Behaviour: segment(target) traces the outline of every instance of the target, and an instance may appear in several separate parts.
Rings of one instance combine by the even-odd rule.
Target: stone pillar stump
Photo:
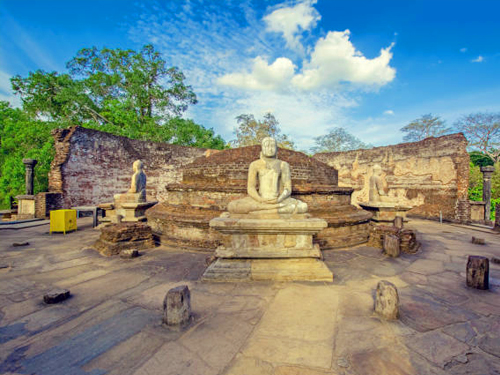
[[[399,298],[397,289],[395,285],[385,280],[383,280],[378,283],[376,291],[375,308],[375,312],[379,315],[385,319],[390,320],[397,320],[399,317]]]
[[[25,165],[25,185],[26,195],[33,195],[34,191],[34,168],[38,162],[37,160],[28,158],[23,159],[23,161]]]
[[[483,200],[485,203],[484,218],[485,222],[490,222],[491,200],[491,179],[492,175],[495,170],[494,166],[484,166],[480,168],[480,169],[483,174]]]
[[[478,289],[485,290],[489,289],[489,259],[485,257],[479,256],[469,256],[466,269],[466,278],[467,286]]]
[[[190,292],[187,285],[183,285],[170,289],[165,297],[163,304],[164,313],[162,322],[169,326],[179,326],[187,324],[191,316]]]

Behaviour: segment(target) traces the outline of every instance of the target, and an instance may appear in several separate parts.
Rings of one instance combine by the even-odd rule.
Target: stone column
[[[484,219],[486,222],[490,222],[491,199],[491,179],[492,175],[495,170],[494,166],[484,166],[480,168],[480,169],[483,174],[483,201],[485,202]]]
[[[26,171],[25,177],[26,189],[26,195],[33,195],[34,191],[34,168],[36,165],[38,161],[34,159],[31,159],[27,158],[22,160],[25,165]]]

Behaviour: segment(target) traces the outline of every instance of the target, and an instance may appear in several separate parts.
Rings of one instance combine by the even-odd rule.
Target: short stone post
[[[391,257],[399,257],[401,252],[400,240],[399,236],[395,235],[386,234],[384,237],[383,248],[383,252],[387,255]]]
[[[492,175],[495,170],[494,166],[482,166],[480,169],[483,174],[483,200],[485,203],[484,218],[485,222],[490,222],[491,200],[491,179]]]
[[[485,290],[489,289],[489,259],[485,257],[479,256],[469,256],[466,269],[466,278],[467,286],[478,289]]]
[[[402,229],[404,225],[404,221],[403,217],[399,216],[396,216],[393,223],[394,227],[399,228],[397,229]]]
[[[28,158],[23,159],[23,161],[25,165],[25,183],[26,195],[33,195],[34,191],[34,168],[38,162],[37,160]]]
[[[385,280],[383,280],[378,283],[376,291],[375,308],[375,312],[379,315],[385,319],[390,320],[397,320],[399,317],[399,298],[397,289],[395,285]]]
[[[182,285],[169,290],[164,300],[163,305],[164,312],[163,317],[163,323],[169,326],[175,326],[184,325],[188,323],[191,315],[190,292],[187,285]]]

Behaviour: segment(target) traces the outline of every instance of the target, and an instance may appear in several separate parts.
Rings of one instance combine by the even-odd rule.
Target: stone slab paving
[[[465,268],[468,254],[500,258],[500,235],[488,231],[427,221],[411,220],[407,226],[417,231],[422,247],[419,253],[394,259],[385,257],[380,250],[365,246],[324,252],[325,262],[334,274],[334,283],[205,283],[198,281],[211,254],[163,247],[145,251],[136,259],[104,258],[88,247],[99,237],[99,230],[92,228],[91,218],[81,218],[78,232],[48,235],[48,226],[0,231],[0,374],[94,374],[137,375],[170,374],[279,375],[500,374],[500,265],[490,262],[490,291],[468,289],[465,284]],[[165,328],[161,323],[163,298],[169,289],[182,284],[190,286],[193,316],[190,326],[178,330]],[[392,322],[383,321],[373,313],[375,287],[380,280],[387,280],[397,286],[401,301],[401,320]],[[70,289],[72,297],[60,304],[46,305],[42,300],[44,292],[63,288]],[[471,244],[472,236],[484,238],[487,245]],[[12,247],[13,242],[29,242],[29,247]]]

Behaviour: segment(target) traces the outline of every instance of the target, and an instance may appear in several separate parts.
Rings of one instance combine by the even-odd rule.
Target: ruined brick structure
[[[367,150],[315,154],[314,158],[324,162],[338,170],[339,174],[339,186],[348,186],[354,188],[353,203],[368,202],[368,186],[373,164],[381,164],[389,190],[389,195],[398,197],[400,204],[415,207],[408,212],[408,216],[438,219],[441,211],[444,220],[466,222],[470,220],[470,209],[468,202],[469,157],[466,148],[467,142],[463,134],[459,133],[436,138],[432,137],[422,141],[375,148]]]
[[[180,180],[179,167],[205,154],[206,150],[189,147],[135,140],[81,127],[74,127],[67,129],[58,129],[54,131],[56,155],[52,163],[49,175],[49,191],[63,193],[62,207],[67,208],[80,205],[92,205],[112,201],[115,194],[124,192],[128,190],[132,173],[132,163],[139,158],[144,162],[144,168],[148,178],[147,183],[147,194],[149,200],[161,200],[165,193],[165,185]]]
[[[209,222],[212,218],[220,216],[226,210],[229,202],[247,196],[247,176],[250,163],[259,158],[260,146],[253,146],[215,152],[211,155],[201,157],[180,168],[183,177],[180,182],[166,185],[167,199],[147,212],[148,223],[164,243],[197,249],[210,248],[214,249],[221,242],[221,234],[209,229]],[[307,203],[311,216],[325,219],[329,226],[321,232],[315,240],[323,248],[343,247],[365,242],[368,238],[370,214],[351,205],[351,188],[337,186],[338,175],[335,169],[302,153],[283,149],[279,149],[277,158],[289,162],[292,179],[292,196]]]

